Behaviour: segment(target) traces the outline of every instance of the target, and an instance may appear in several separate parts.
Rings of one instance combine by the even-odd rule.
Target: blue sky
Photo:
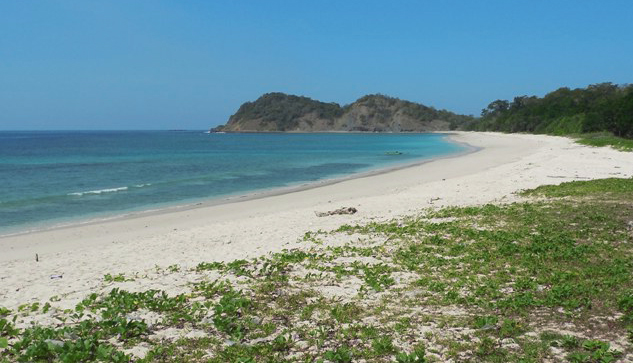
[[[466,114],[477,114],[491,101],[527,94],[540,96],[561,86],[582,87],[598,82],[629,83],[633,81],[633,0],[577,1],[450,0],[422,1],[286,1],[42,0],[7,0],[0,2],[0,129],[205,129],[225,122],[243,102],[255,99],[263,93],[277,91],[306,96],[319,100],[347,104],[368,93],[380,93]]]

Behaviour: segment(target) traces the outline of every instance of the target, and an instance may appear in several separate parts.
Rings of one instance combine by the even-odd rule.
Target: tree
[[[499,115],[499,114],[508,110],[510,103],[506,100],[497,100],[492,102],[486,107],[488,108],[483,109],[481,115],[484,117],[493,117]]]

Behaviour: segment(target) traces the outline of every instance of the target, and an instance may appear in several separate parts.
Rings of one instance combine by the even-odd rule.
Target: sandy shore
[[[316,188],[263,198],[156,214],[134,216],[129,218],[22,235],[0,238],[0,306],[11,308],[24,303],[48,301],[52,296],[62,297],[61,305],[70,307],[102,283],[104,274],[147,274],[159,267],[178,265],[183,269],[192,267],[203,261],[222,261],[254,257],[286,248],[295,248],[306,231],[329,230],[344,224],[362,223],[373,219],[386,220],[400,216],[414,214],[426,208],[448,205],[464,205],[516,200],[515,191],[545,184],[558,184],[564,181],[633,176],[633,155],[606,148],[595,148],[578,145],[568,138],[534,135],[510,135],[491,133],[456,133],[452,139],[483,149],[473,153],[382,174],[349,180]],[[138,289],[154,288],[176,293],[187,283],[185,275],[172,275],[163,279],[142,280]],[[315,213],[333,210],[342,207],[355,207],[359,212],[353,215],[317,217]],[[40,261],[34,261],[37,253]]]

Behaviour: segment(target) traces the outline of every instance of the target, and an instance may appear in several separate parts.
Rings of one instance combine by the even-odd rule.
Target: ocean
[[[446,141],[446,135],[436,134],[319,133],[313,134],[258,133],[246,134],[210,134],[199,131],[82,131],[10,132],[0,132],[0,235],[21,232],[91,219],[106,218],[129,212],[157,209],[204,200],[218,199],[278,188],[295,186],[326,179],[339,178],[380,169],[395,167],[462,152],[465,146]]]

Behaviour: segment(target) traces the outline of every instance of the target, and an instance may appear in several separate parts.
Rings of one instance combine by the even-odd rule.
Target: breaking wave
[[[126,186],[124,187],[110,188],[104,189],[87,191],[79,192],[68,193],[67,195],[72,196],[76,196],[91,195],[96,194],[111,193],[129,190],[131,188]],[[153,185],[150,183],[145,183],[143,184],[137,184],[132,187],[133,188],[141,188]]]
[[[94,194],[110,193],[128,190],[128,187],[120,187],[116,188],[112,188],[97,190],[78,192],[69,193],[68,195],[76,196],[80,196]]]

